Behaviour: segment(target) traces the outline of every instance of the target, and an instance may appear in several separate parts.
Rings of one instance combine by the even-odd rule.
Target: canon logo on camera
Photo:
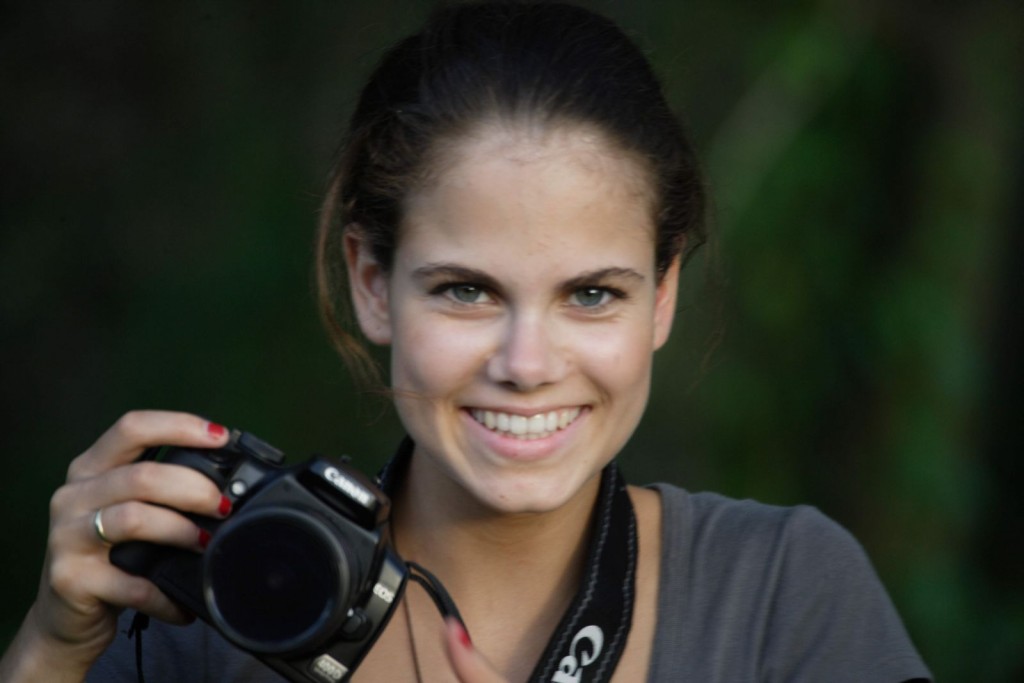
[[[323,476],[337,488],[341,491],[361,504],[365,507],[370,507],[374,500],[373,494],[354,481],[347,477],[339,470],[332,466],[327,466],[324,471]]]

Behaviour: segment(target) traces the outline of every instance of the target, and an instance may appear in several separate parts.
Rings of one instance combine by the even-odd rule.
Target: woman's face
[[[415,458],[447,489],[452,485],[495,512],[538,512],[557,509],[583,490],[593,491],[599,471],[617,454],[637,426],[648,396],[653,351],[665,341],[671,325],[678,274],[678,263],[658,282],[656,275],[651,199],[645,174],[636,162],[609,146],[601,137],[571,127],[541,134],[495,126],[460,143],[435,181],[409,198],[391,272],[381,270],[358,237],[348,237],[349,264],[357,312],[364,331],[372,341],[391,345],[391,372],[398,413],[416,444]]]

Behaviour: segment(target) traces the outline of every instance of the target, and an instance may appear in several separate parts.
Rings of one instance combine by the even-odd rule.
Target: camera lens
[[[242,647],[253,651],[279,655],[314,647],[339,626],[348,608],[350,585],[349,561],[337,535],[315,516],[291,509],[269,508],[239,517],[220,529],[206,552],[204,560],[204,593],[215,625],[231,640]]]

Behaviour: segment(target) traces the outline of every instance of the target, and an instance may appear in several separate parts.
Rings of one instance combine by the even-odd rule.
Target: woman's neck
[[[599,485],[599,476],[562,508],[543,513],[503,514],[482,506],[454,481],[423,458],[414,456],[394,500],[393,525],[396,545],[403,558],[416,561],[435,573],[452,595],[471,629],[506,629],[510,626],[545,630],[550,633],[575,593],[581,576],[587,548],[588,532]]]

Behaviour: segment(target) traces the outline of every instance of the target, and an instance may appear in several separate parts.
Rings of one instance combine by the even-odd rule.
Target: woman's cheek
[[[638,323],[634,325],[615,325],[602,329],[583,330],[577,337],[574,346],[579,365],[587,369],[587,374],[609,389],[616,387],[629,386],[641,381],[645,382],[651,368],[653,351],[649,327]]]
[[[393,345],[393,380],[395,388],[414,391],[428,398],[441,398],[459,390],[474,375],[486,358],[485,343],[480,330],[474,330],[472,326],[447,323],[443,320],[405,326]]]

